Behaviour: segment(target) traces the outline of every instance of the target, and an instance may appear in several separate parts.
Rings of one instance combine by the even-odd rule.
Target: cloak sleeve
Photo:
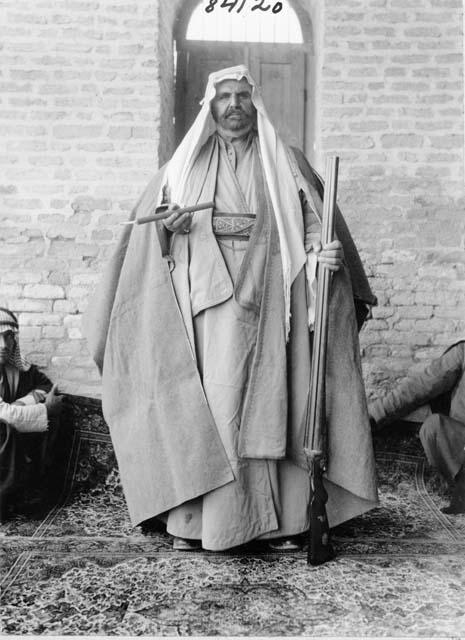
[[[0,420],[1,420],[14,427],[17,431],[25,433],[36,432],[42,432],[48,430],[48,423],[46,406],[42,404],[23,406],[7,403],[0,399]]]
[[[116,295],[125,258],[133,227],[129,225],[124,227],[117,244],[107,266],[104,270],[102,279],[97,290],[94,294],[83,318],[84,333],[87,339],[90,352],[101,374],[103,368],[108,332]],[[163,173],[161,169],[154,177],[133,209],[129,219],[134,220],[139,210],[148,208],[154,203],[161,186]],[[159,230],[157,226],[158,235]]]
[[[433,361],[421,372],[415,375],[410,375],[383,397],[376,399],[369,404],[369,415],[380,425],[386,424],[394,419],[404,417],[414,410],[440,396],[445,393],[449,392],[455,387],[463,373],[465,342],[460,342],[449,349],[441,356]]]
[[[26,404],[35,404],[44,397],[49,392],[52,387],[52,383],[49,378],[34,365],[31,365],[28,371],[21,372],[19,377],[18,386],[16,392],[16,400],[22,401]]]
[[[102,375],[102,406],[104,418],[109,427],[131,520],[135,524],[156,516],[232,481],[234,476],[217,428],[204,394],[198,369],[192,353],[187,331],[174,290],[170,272],[170,261],[165,258],[157,224],[149,224],[124,226],[118,245],[104,271],[102,279],[90,301],[84,317],[83,329],[88,341],[90,351]],[[151,182],[133,211],[131,218],[149,216],[161,200],[164,173],[160,171]]]

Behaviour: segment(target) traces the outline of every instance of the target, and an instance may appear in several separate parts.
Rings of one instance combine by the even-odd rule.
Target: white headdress
[[[248,69],[243,64],[210,74],[200,112],[166,167],[164,182],[167,186],[171,201],[183,203],[188,177],[199,151],[208,138],[216,130],[216,124],[211,113],[210,103],[216,94],[216,85],[225,80],[240,80],[244,77],[252,87],[252,101],[257,111],[257,123],[259,143],[264,172],[278,229],[283,270],[287,334],[290,326],[290,288],[293,281],[306,262],[306,255],[303,242],[303,219],[297,184],[289,156],[289,151],[280,138],[268,117],[260,92]]]
[[[14,334],[15,340],[15,345],[8,357],[7,363],[15,367],[21,371],[27,371],[31,366],[29,362],[21,356],[18,340],[19,323],[16,317],[12,312],[5,308],[0,307],[0,333],[10,331]]]

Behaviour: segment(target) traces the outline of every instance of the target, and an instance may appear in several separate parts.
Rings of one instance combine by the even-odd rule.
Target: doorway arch
[[[264,12],[250,11],[240,13],[236,11],[228,12],[217,10],[207,14],[204,2],[199,2],[192,12],[186,30],[186,40],[198,40],[230,42],[283,43],[303,44],[303,36],[299,18],[290,3],[278,3],[282,8],[278,14],[268,10]],[[271,8],[271,4],[267,5]]]
[[[213,23],[212,11],[205,20],[205,1],[194,0],[184,4],[178,15],[174,32],[176,55],[176,93],[175,108],[176,142],[180,141],[198,113],[209,73],[218,69],[245,63],[261,88],[267,109],[274,124],[286,141],[307,151],[313,151],[314,111],[311,107],[315,98],[307,88],[314,85],[314,48],[310,16],[302,6],[308,4],[301,0],[289,0],[282,6],[287,5],[286,25],[280,17],[268,15],[276,23],[281,20],[281,29],[258,29],[250,19],[250,10],[246,21],[236,13],[236,17],[242,19],[242,32],[240,22],[236,19],[234,26],[234,13],[223,9],[221,13],[226,28],[208,28],[209,20]],[[264,22],[262,15],[257,11],[253,13]],[[221,16],[218,8],[215,16]],[[283,37],[284,30],[288,36]]]

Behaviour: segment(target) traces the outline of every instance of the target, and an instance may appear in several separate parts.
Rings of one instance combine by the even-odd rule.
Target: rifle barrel
[[[307,422],[308,432],[306,432],[305,443],[307,449],[310,444],[312,450],[321,450],[322,433],[324,420],[325,368],[327,345],[329,308],[329,294],[331,279],[331,272],[327,269],[318,266],[318,284],[315,314],[311,377],[309,417]],[[326,245],[333,240],[334,234],[339,158],[335,156],[327,158],[326,169],[325,192],[322,223],[321,238],[322,245]]]
[[[325,381],[330,295],[331,274],[329,270],[319,265],[318,270],[317,297],[316,302],[310,388],[309,407],[307,417],[304,444],[310,475],[310,499],[309,508],[310,524],[307,562],[315,566],[334,558],[334,552],[329,536],[329,525],[326,512],[326,504],[328,496],[323,483],[323,475],[326,465],[326,432]],[[334,233],[334,221],[336,204],[338,167],[339,160],[336,156],[327,159],[321,241],[323,246],[332,241]]]

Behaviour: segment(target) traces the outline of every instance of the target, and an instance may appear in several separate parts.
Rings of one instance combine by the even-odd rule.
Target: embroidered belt
[[[220,236],[241,236],[250,237],[255,223],[255,214],[237,214],[221,213],[215,212],[212,218],[212,224],[215,235]]]

